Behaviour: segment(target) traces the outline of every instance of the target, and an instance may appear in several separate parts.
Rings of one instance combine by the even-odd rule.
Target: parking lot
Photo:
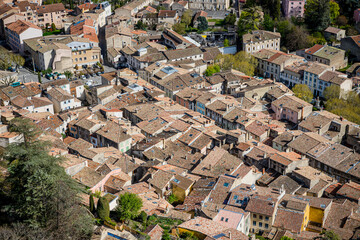
[[[28,69],[24,68],[20,68],[22,69],[19,69],[18,77],[18,81],[22,83],[34,82],[38,82],[38,75],[33,73],[33,72]],[[97,76],[95,73],[94,75],[89,77],[89,78],[84,79],[80,79],[85,83],[83,84],[89,83],[87,84],[91,83],[91,86],[101,85],[101,76]],[[104,72],[106,72],[115,71],[116,69],[104,65]],[[53,81],[44,77],[41,77],[42,84],[50,81]]]

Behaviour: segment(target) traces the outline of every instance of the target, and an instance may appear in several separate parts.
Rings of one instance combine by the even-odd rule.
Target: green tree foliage
[[[336,22],[338,22],[336,23],[340,26],[346,26],[348,23],[348,18],[347,20],[346,16],[342,15],[338,17]]]
[[[226,39],[224,41],[224,47],[229,47],[229,41],[230,40]]]
[[[141,20],[140,20],[135,24],[135,28],[138,29],[142,30],[146,30],[147,26],[147,24],[146,24]]]
[[[124,221],[132,219],[138,216],[139,212],[143,204],[141,198],[140,198],[135,194],[129,193],[125,193],[121,195],[120,196],[118,200],[118,205],[116,209],[117,214],[119,219],[122,221]]]
[[[176,203],[179,199],[173,194],[171,194],[168,198],[168,202],[171,204]]]
[[[38,72],[38,82],[41,83],[42,83],[41,74],[41,72]]]
[[[290,51],[294,51],[299,49],[303,49],[311,46],[312,44],[311,39],[310,41],[310,36],[304,26],[293,26],[291,32],[287,34],[286,38],[285,36],[286,42],[286,46]]]
[[[110,209],[108,200],[104,197],[100,197],[98,201],[97,208],[97,213],[100,219],[102,219],[104,221],[108,221],[110,218]]]
[[[183,14],[181,18],[181,23],[185,25],[186,28],[191,24],[192,20],[193,13],[191,9],[187,9]]]
[[[7,187],[3,189],[3,193],[9,200],[5,206],[1,206],[4,211],[5,216],[10,216],[9,221],[18,222],[25,225],[26,228],[30,228],[37,232],[42,232],[46,234],[47,239],[86,239],[92,234],[92,220],[86,209],[81,205],[81,201],[78,195],[81,190],[78,185],[70,176],[66,174],[64,168],[60,166],[62,158],[51,156],[48,154],[49,148],[47,144],[37,139],[40,132],[30,119],[16,118],[10,122],[10,132],[16,132],[22,136],[25,141],[16,143],[10,144],[2,157],[9,163],[8,172],[9,173],[4,182]]]
[[[65,71],[64,74],[65,75],[67,79],[71,79],[73,75],[74,74],[70,71]]]
[[[89,203],[89,209],[93,214],[95,211],[95,206],[93,194],[90,194]]]
[[[232,13],[231,13],[227,15],[224,20],[224,24],[227,25],[234,25],[236,21],[236,15]]]
[[[25,63],[25,59],[21,56],[18,54],[13,53],[9,51],[3,47],[0,47],[0,69],[7,70],[8,68],[13,66],[17,69],[19,68],[17,67],[23,66]]]
[[[332,98],[326,101],[325,106],[326,110],[327,110],[335,114],[340,115],[347,119],[348,120],[358,124],[360,124],[360,97],[354,92],[350,92],[347,96],[346,100],[341,98],[342,99],[336,98]]]
[[[326,29],[329,25],[331,21],[330,10],[330,0],[308,0],[306,1],[305,10],[306,8],[305,15],[305,23],[307,24],[308,28],[313,30],[314,31],[322,31]]]
[[[330,14],[331,22],[334,23],[337,19],[340,14],[340,8],[338,3],[333,0],[330,0]]]
[[[184,232],[180,234],[180,238],[186,240],[198,240],[198,238],[193,234],[195,233],[189,232]]]
[[[148,217],[146,213],[147,212],[141,211],[139,215],[139,219],[141,222],[141,223],[145,224],[147,221],[147,217]]]
[[[280,0],[261,0],[261,5],[265,12],[270,15],[273,19],[280,19],[281,13],[281,9]]]
[[[360,1],[358,0],[337,0],[338,5],[339,3],[340,9],[340,13],[350,19],[351,17],[352,19],[355,9],[360,8]]]
[[[217,65],[219,65],[221,69],[221,70],[225,71],[227,70],[234,69],[244,73],[247,75],[252,76],[254,75],[258,62],[253,56],[243,51],[241,51],[234,55],[227,54],[223,55],[219,55],[216,59]]]
[[[242,35],[250,32],[253,30],[258,30],[262,22],[262,8],[258,6],[255,7],[247,8],[242,11],[238,23],[238,27],[239,35]]]
[[[307,85],[303,84],[296,84],[292,89],[293,93],[294,91],[295,96],[307,102],[311,102],[313,98],[313,95],[311,91]]]
[[[172,28],[173,28],[173,30],[179,34],[183,35],[184,34],[186,33],[186,28],[185,24],[181,23],[178,23],[174,24]]]
[[[280,240],[294,240],[292,238],[285,236],[283,236],[283,238],[282,236]]]
[[[340,96],[340,87],[336,85],[332,85],[326,88],[325,89],[323,93],[324,98],[327,100],[333,99],[336,98],[338,99]]]
[[[262,25],[263,29],[267,30],[268,31],[273,31],[275,26],[275,22],[274,21],[269,14],[265,14],[264,17],[264,21],[263,19]]]
[[[197,18],[198,23],[199,21],[198,26],[199,33],[200,32],[202,32],[208,29],[208,22],[205,17],[201,16]]]
[[[320,235],[322,236],[318,239],[325,240],[340,240],[341,238],[335,233],[331,230],[327,231],[323,231]]]
[[[216,65],[209,65],[206,70],[205,69],[204,75],[209,76],[211,76],[216,73],[221,71],[220,66]]]

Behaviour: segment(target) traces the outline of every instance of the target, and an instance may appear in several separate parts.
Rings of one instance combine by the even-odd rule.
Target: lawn
[[[61,34],[62,31],[60,30],[62,29],[58,29],[54,31],[45,32],[44,31],[43,36],[56,35]]]
[[[223,21],[225,20],[222,19],[209,19],[208,22],[215,22],[215,26],[222,26],[223,25]]]

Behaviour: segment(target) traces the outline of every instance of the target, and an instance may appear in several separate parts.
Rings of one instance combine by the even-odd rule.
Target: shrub
[[[103,197],[101,197],[98,202],[97,209],[98,216],[103,220],[105,221],[105,220],[109,219],[110,211],[109,203],[107,199]]]

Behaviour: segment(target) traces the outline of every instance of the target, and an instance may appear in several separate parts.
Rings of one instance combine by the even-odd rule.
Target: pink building
[[[312,105],[294,96],[288,96],[284,95],[284,96],[279,98],[271,103],[271,107],[274,112],[274,116],[276,120],[286,120],[294,123],[298,123],[300,121],[304,120],[312,111]]]
[[[355,22],[358,23],[360,22],[360,8],[356,9],[354,12],[354,16],[353,17]]]
[[[282,5],[283,10],[284,14],[285,17],[289,18],[293,16],[296,17],[303,17],[304,15],[305,0],[283,0]]]

